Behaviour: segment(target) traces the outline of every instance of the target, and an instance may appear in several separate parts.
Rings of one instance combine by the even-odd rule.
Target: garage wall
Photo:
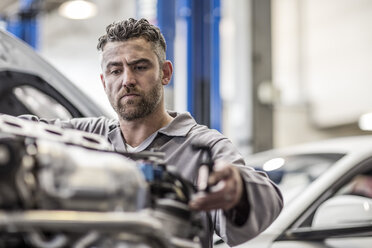
[[[302,47],[303,55],[304,81],[308,95],[312,120],[318,127],[330,127],[338,125],[353,123],[363,114],[372,110],[372,72],[371,68],[372,62],[372,0],[308,0],[303,2],[303,13],[302,18],[303,30]]]
[[[338,136],[343,136],[367,133],[359,130],[357,122],[361,114],[372,110],[372,99],[369,94],[372,90],[372,72],[370,68],[372,63],[372,32],[372,1],[366,0],[273,0],[273,73],[274,83],[281,96],[275,101],[275,146],[284,146],[296,143]]]

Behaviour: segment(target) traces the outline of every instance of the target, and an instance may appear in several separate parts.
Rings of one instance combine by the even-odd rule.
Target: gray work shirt
[[[226,215],[222,210],[212,211],[205,215],[204,221],[207,227],[207,238],[202,241],[203,247],[212,247],[212,236],[214,231],[230,246],[238,245],[254,237],[268,227],[279,214],[282,208],[283,203],[281,194],[277,187],[270,181],[264,173],[258,172],[250,167],[246,166],[242,157],[230,140],[217,131],[207,128],[206,126],[197,124],[190,114],[186,113],[168,112],[175,119],[166,126],[158,130],[153,140],[144,150],[149,150],[153,148],[161,152],[165,152],[165,161],[168,166],[174,166],[177,172],[182,176],[195,184],[200,160],[202,155],[201,151],[192,149],[192,144],[196,143],[206,145],[211,148],[213,161],[222,160],[238,167],[245,186],[246,209],[233,209]],[[77,118],[66,121],[58,120],[40,120],[34,116],[28,116],[27,119],[55,124],[62,127],[76,129],[98,134],[106,137],[116,151],[126,151],[125,141],[121,132],[118,120],[110,119],[104,117],[94,118]],[[238,224],[231,216],[248,216],[242,223]],[[230,214],[235,211],[240,211],[240,213]]]

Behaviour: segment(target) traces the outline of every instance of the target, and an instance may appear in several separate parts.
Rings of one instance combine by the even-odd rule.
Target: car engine
[[[5,115],[0,115],[0,248],[24,247],[47,248],[72,247],[76,248],[95,247],[103,248],[150,247],[175,248],[200,247],[200,236],[203,232],[199,213],[191,211],[188,207],[188,203],[195,190],[191,184],[170,170],[163,160],[164,154],[155,151],[132,154],[114,152],[108,142],[100,136],[75,130],[63,129],[53,125],[44,124]]]

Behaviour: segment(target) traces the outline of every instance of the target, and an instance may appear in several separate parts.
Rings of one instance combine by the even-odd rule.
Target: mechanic
[[[97,48],[100,54],[102,72],[101,79],[104,89],[113,108],[117,112],[118,119],[109,119],[104,117],[94,118],[80,118],[68,120],[39,120],[36,116],[27,117],[34,120],[57,124],[62,127],[82,130],[102,135],[106,137],[116,151],[133,152],[154,149],[165,153],[166,164],[174,166],[181,176],[196,184],[199,164],[203,151],[193,149],[191,145],[195,143],[207,146],[211,149],[213,161],[217,161],[215,165],[215,170],[209,177],[208,183],[212,186],[208,194],[197,195],[190,203],[190,208],[203,211],[203,221],[207,229],[207,234],[202,241],[203,247],[212,247],[212,236],[214,231],[230,246],[238,245],[256,236],[271,224],[281,211],[283,203],[280,191],[268,178],[265,174],[246,166],[242,157],[230,141],[216,130],[209,129],[205,126],[197,124],[190,114],[172,112],[165,109],[163,87],[170,82],[173,71],[172,63],[166,59],[166,43],[158,27],[151,24],[146,19],[136,20],[131,18],[107,26],[105,35],[99,38]]]

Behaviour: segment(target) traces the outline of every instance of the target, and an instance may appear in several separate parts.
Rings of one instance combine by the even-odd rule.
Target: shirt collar
[[[180,136],[182,137],[187,135],[191,129],[193,127],[197,124],[193,117],[187,112],[181,113],[169,111],[168,112],[174,119],[166,126],[158,130],[157,133],[161,133],[170,136]],[[110,126],[110,130],[108,133],[108,138],[111,144],[112,144],[116,151],[121,151],[125,152],[126,151],[124,138],[122,136],[118,120]]]
[[[168,111],[168,115],[169,113],[174,119],[166,126],[158,130],[158,132],[164,134],[168,136],[185,136],[188,134],[192,127],[193,127],[197,124],[195,120],[193,118],[188,112],[180,113],[176,112]]]

